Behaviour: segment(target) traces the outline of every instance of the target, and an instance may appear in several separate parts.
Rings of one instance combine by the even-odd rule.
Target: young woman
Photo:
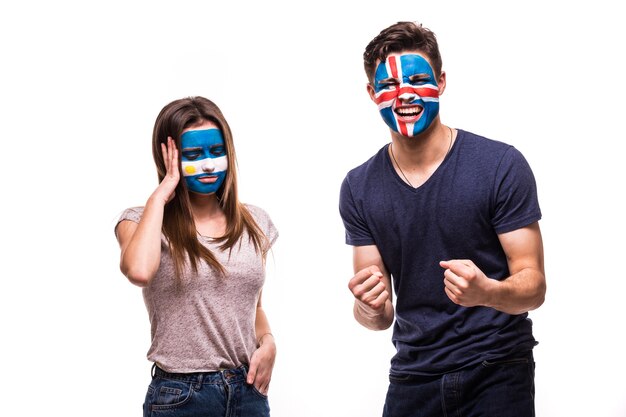
[[[115,230],[121,249],[120,269],[132,283],[141,286],[150,321],[152,342],[147,357],[154,363],[151,381],[144,404],[144,416],[255,416],[269,416],[267,393],[276,354],[274,339],[261,303],[265,258],[278,234],[269,216],[260,208],[238,202],[237,192],[236,158],[231,129],[218,107],[206,98],[192,97],[174,101],[163,108],[155,122],[152,147],[160,183],[143,207],[130,208],[124,211]]]

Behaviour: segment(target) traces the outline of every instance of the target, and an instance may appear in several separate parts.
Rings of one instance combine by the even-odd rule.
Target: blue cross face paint
[[[374,101],[378,106],[379,111],[385,122],[392,130],[408,137],[418,135],[428,128],[439,113],[439,89],[435,75],[428,61],[418,54],[391,54],[385,61],[380,63],[376,70],[374,84]]]
[[[211,194],[216,192],[222,184],[225,178],[228,166],[226,150],[221,130],[214,128],[203,130],[193,130],[187,131],[181,135],[181,158],[182,170],[188,189],[193,192],[201,194]]]

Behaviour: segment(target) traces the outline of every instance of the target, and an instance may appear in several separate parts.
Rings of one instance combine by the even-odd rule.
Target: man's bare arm
[[[394,316],[391,283],[389,275],[385,267],[378,249],[374,244],[369,246],[354,246],[353,251],[353,263],[355,274],[348,285],[355,298],[354,313],[356,320],[366,328],[374,330],[383,330],[389,328],[393,322]]]

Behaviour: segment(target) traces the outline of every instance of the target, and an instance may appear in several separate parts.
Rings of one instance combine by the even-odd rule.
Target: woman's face
[[[228,164],[224,140],[221,132],[215,123],[206,121],[198,125],[184,130],[181,136],[181,158],[182,170],[188,189],[192,192],[206,195],[215,193],[221,186],[226,176]]]

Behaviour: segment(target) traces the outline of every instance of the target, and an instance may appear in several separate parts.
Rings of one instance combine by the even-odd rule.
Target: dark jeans
[[[246,383],[247,368],[243,366],[239,368],[215,372],[182,374],[167,373],[155,365],[153,369],[153,377],[148,390],[143,408],[145,417],[194,417],[198,416],[211,417],[269,417],[270,411],[267,397],[257,391],[254,386]]]
[[[383,413],[384,417],[534,417],[534,363],[532,352],[500,360],[485,361],[478,365],[468,368],[438,376],[390,376],[390,382]]]

